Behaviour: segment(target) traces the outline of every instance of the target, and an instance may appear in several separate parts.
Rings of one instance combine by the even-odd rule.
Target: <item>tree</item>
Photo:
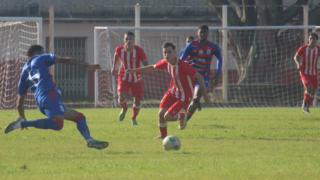
[[[276,42],[280,41],[277,36],[271,35],[277,33],[275,30],[251,30],[251,34],[243,35],[240,40],[239,31],[228,31],[229,41],[229,46],[233,51],[232,55],[233,55],[237,69],[238,69],[239,79],[238,83],[275,83],[276,79],[269,77],[270,79],[262,78],[263,68],[264,65],[268,65],[272,68],[276,68],[277,64],[281,63],[281,48]],[[234,8],[228,8],[228,26],[279,26],[291,23],[291,25],[302,24],[302,7],[296,5],[303,5],[307,4],[309,0],[296,0],[295,4],[289,7],[283,8],[283,0],[205,0],[210,3],[211,3],[219,18],[222,20],[222,10],[221,5],[234,5]],[[320,16],[320,6],[317,6],[309,11],[309,24],[320,24],[319,14]],[[259,49],[259,47],[255,45],[262,40],[266,48]],[[292,22],[294,17],[299,17],[299,21]],[[272,53],[276,55],[273,57],[268,57]],[[266,34],[270,34],[270,36],[266,36]],[[250,76],[248,75],[250,71]]]

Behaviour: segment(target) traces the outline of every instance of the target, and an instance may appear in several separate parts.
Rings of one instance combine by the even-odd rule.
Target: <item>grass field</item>
[[[206,108],[199,112],[195,113],[194,117],[190,120],[186,129],[182,131],[178,129],[178,122],[169,123],[168,134],[173,134],[180,138],[183,147],[178,151],[163,151],[162,146],[162,140],[152,139],[159,134],[157,119],[158,109],[141,109],[138,119],[139,126],[132,126],[130,120],[132,109],[128,109],[127,116],[123,122],[118,122],[118,114],[121,109],[77,109],[87,117],[88,125],[94,138],[110,142],[109,148],[102,150],[88,149],[74,122],[65,122],[64,127],[61,131],[31,129],[22,131],[16,130],[8,134],[0,133],[0,179],[95,179],[191,179],[266,179],[293,180],[320,179],[320,111],[316,108],[311,109],[311,114],[303,114],[300,108]],[[2,133],[8,123],[14,120],[17,116],[17,110],[0,110],[0,126]],[[45,117],[36,110],[26,110],[27,119],[37,119]]]

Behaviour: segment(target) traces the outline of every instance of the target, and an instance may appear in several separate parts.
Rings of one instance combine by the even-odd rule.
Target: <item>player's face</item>
[[[175,58],[175,55],[176,51],[172,49],[172,48],[170,45],[169,47],[163,48],[163,55],[166,60],[166,61],[171,60]]]
[[[309,37],[309,45],[314,45],[312,46],[316,45],[317,41],[316,37],[311,35]]]
[[[199,29],[198,32],[198,36],[200,40],[207,40],[207,35],[208,37],[209,31],[206,29]]]
[[[132,46],[134,43],[134,37],[131,35],[125,35],[124,38],[124,42],[126,46]]]

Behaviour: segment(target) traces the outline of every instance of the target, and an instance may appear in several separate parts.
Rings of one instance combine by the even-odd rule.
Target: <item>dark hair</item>
[[[28,49],[26,53],[26,54],[28,57],[32,57],[33,56],[35,52],[39,52],[45,49],[40,45],[31,45]]]
[[[312,34],[311,32],[309,36],[314,36],[318,41],[318,35],[316,33],[312,32]]]
[[[171,42],[165,42],[162,46],[162,48],[166,48],[171,46],[174,51],[176,46],[176,45]]]
[[[134,38],[134,33],[130,31],[129,31],[124,34],[126,35],[132,35]]]
[[[191,39],[194,40],[194,37],[192,36],[188,36],[187,39]]]
[[[204,29],[209,30],[208,26],[206,25],[202,25],[198,27],[198,30],[200,30]]]

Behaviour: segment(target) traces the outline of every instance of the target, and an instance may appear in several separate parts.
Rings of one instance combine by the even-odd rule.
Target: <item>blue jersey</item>
[[[21,94],[27,94],[28,87],[29,88],[34,92],[34,96],[37,101],[39,97],[46,92],[50,90],[55,88],[55,85],[52,79],[52,76],[49,71],[49,66],[53,65],[56,57],[56,55],[47,53],[43,53],[45,54],[37,54],[29,59],[26,64],[25,64],[21,73],[21,75],[18,87],[18,93]]]
[[[183,52],[181,52],[180,59],[184,60],[185,61],[191,66],[195,69],[203,76],[209,77],[210,75],[210,67],[213,55],[215,55],[217,59],[217,73],[221,74],[222,61],[221,50],[219,46],[209,41],[208,41],[206,45],[200,45],[197,39],[187,44],[187,46],[185,47]]]

